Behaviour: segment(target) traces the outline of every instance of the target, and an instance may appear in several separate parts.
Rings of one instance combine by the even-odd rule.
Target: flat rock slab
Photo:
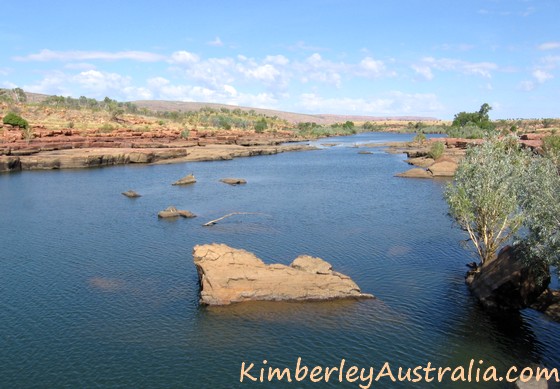
[[[196,183],[196,180],[193,174],[190,174],[178,180],[171,185],[187,185],[191,184]]]
[[[266,265],[263,261],[248,251],[232,248],[223,244],[196,245],[193,250],[193,256],[200,283],[200,303],[207,305],[227,305],[232,303],[248,301],[286,301],[327,300],[345,298],[375,298],[370,294],[361,293],[359,286],[347,276],[332,270],[332,266],[327,262],[321,259],[303,255],[295,259],[290,266],[279,264]]]
[[[453,177],[458,166],[456,162],[449,160],[444,160],[440,161],[438,160],[429,167],[427,171],[430,171],[434,177]]]
[[[414,168],[402,173],[396,174],[396,177],[411,178],[421,178],[425,179],[434,177],[429,172],[424,169],[420,168]]]
[[[230,185],[235,185],[246,184],[247,182],[246,180],[239,178],[224,178],[219,181]]]

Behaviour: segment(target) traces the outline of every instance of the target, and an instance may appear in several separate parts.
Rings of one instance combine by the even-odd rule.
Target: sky
[[[296,112],[384,116],[425,116],[448,120],[461,111],[477,111],[484,102],[492,105],[490,117],[494,119],[560,117],[560,0],[263,0],[107,1],[20,0],[3,2],[0,23],[0,88],[20,87],[30,92],[102,99],[106,96],[121,101],[151,99],[221,103]]]

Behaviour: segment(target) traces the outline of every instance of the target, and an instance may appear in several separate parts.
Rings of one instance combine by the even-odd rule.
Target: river
[[[371,154],[358,154],[354,144],[412,139],[413,135],[372,133],[317,141],[339,145],[318,150],[213,162],[144,166],[124,166],[84,170],[36,171],[0,175],[0,388],[126,387],[130,388],[341,387],[358,388],[359,381],[312,384],[309,379],[296,383],[239,383],[241,362],[255,363],[254,376],[262,366],[294,367],[299,356],[306,365],[337,366],[343,358],[347,364],[378,369],[387,361],[393,366],[413,367],[431,362],[433,366],[467,366],[472,358],[478,367],[495,366],[502,374],[510,365],[560,367],[560,325],[529,309],[508,320],[492,317],[479,307],[464,284],[465,264],[474,258],[459,242],[466,237],[452,225],[442,193],[447,181],[395,178],[394,174],[407,170],[403,155],[388,154],[374,147]],[[376,295],[376,300],[311,303],[251,303],[219,308],[199,307],[196,270],[191,259],[193,245],[216,242],[251,251],[267,262],[289,263],[301,253],[320,257],[331,263],[334,269],[352,277],[364,292]],[[157,212],[171,205],[194,212],[198,218],[170,221],[157,219]],[[187,187],[170,186],[172,182],[192,172],[199,182]],[[231,212],[252,212],[226,219],[210,228],[201,224]],[[247,185],[230,186],[217,181],[227,176],[247,179]],[[387,378],[371,387],[410,387],[411,383],[392,383]],[[131,188],[143,196],[132,200],[119,194]],[[441,384],[421,382],[414,387],[451,387],[451,383]],[[503,383],[485,384],[479,387],[508,387]]]

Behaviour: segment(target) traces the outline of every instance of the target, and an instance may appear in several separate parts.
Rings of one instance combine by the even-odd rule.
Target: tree
[[[464,127],[470,125],[474,125],[480,128],[488,130],[495,128],[493,124],[489,118],[489,112],[492,108],[488,103],[483,103],[478,112],[461,112],[455,115],[452,123],[452,127]]]
[[[3,119],[3,123],[6,124],[25,129],[28,129],[29,125],[27,121],[20,116],[16,114],[13,112],[9,112]]]
[[[255,132],[259,133],[263,133],[266,128],[267,130],[268,126],[268,125],[265,119],[266,118],[261,118],[261,119],[255,122],[254,126]]]
[[[449,206],[450,213],[460,227],[467,232],[476,252],[483,263],[494,258],[499,249],[518,232],[524,221],[524,216],[520,205],[521,201],[519,188],[522,183],[525,169],[531,157],[526,151],[520,149],[515,136],[502,139],[493,138],[476,147],[470,148],[458,168],[453,181],[447,188],[445,196]]]
[[[535,157],[532,161],[527,170],[525,182],[521,192],[521,206],[525,213],[525,224],[527,228],[527,233],[521,240],[526,259],[530,261],[543,261],[556,267],[560,272],[560,176],[558,172],[558,166],[553,158],[545,156],[546,157]]]

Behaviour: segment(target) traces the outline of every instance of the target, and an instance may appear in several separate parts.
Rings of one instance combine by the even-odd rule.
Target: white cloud
[[[541,84],[548,80],[553,78],[553,76],[549,73],[545,71],[540,69],[535,69],[532,74],[535,79]]]
[[[265,57],[264,62],[266,63],[270,63],[284,66],[289,64],[290,60],[284,56],[282,55],[269,55]]]
[[[526,80],[527,81],[523,81],[519,84],[518,89],[528,92],[533,90],[535,89],[535,85],[534,82]]]
[[[443,108],[437,98],[434,94],[411,94],[395,91],[381,97],[369,99],[359,98],[324,98],[314,93],[305,93],[300,96],[299,105],[309,112],[315,113],[334,112],[342,114],[388,115],[398,115],[409,114],[413,115],[432,114]]]
[[[55,51],[44,49],[38,53],[25,56],[12,57],[15,61],[39,61],[43,62],[48,61],[63,61],[67,62],[72,61],[103,60],[113,61],[118,60],[131,60],[143,62],[153,62],[162,61],[165,57],[161,55],[149,52],[139,51],[123,51],[117,52],[95,51]]]
[[[388,75],[385,63],[380,60],[375,60],[370,57],[366,57],[360,62],[358,66],[359,68],[356,74],[361,74],[367,77],[375,78],[380,77],[384,75]],[[393,71],[390,75],[396,75]]]
[[[294,44],[295,45],[288,46],[288,49],[293,50],[300,51],[298,50],[305,51],[311,51],[315,52],[320,51],[325,51],[326,49],[321,47],[309,45],[303,41],[299,41]]]
[[[423,77],[427,80],[432,80],[434,77],[430,67],[425,65],[418,65],[414,64],[410,66],[415,72]]]
[[[218,47],[222,47],[224,44],[220,38],[221,37],[216,36],[215,39],[209,42],[208,41],[208,45]]]
[[[560,42],[556,41],[546,42],[539,45],[538,48],[540,50],[550,50],[559,49],[560,47]]]
[[[195,63],[199,61],[199,57],[195,54],[185,51],[175,51],[170,57],[169,62],[173,64],[181,64],[179,65],[191,64]]]
[[[498,65],[491,62],[470,62],[456,59],[442,58],[438,59],[431,57],[426,57],[422,59],[422,65],[415,65],[418,66],[429,67],[431,72],[431,68],[442,71],[456,71],[464,74],[473,75],[478,75],[487,78],[491,78],[492,71],[498,70]],[[426,69],[423,71],[427,73]]]
[[[96,66],[92,64],[83,62],[77,63],[72,62],[65,65],[64,66],[65,69],[78,70],[87,70],[96,69]]]

